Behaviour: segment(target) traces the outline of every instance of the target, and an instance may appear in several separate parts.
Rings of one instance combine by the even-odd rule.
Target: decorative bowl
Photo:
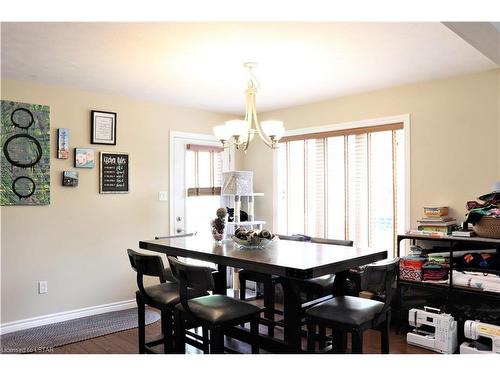
[[[231,238],[238,246],[248,248],[263,248],[267,246],[273,242],[278,239],[278,237],[274,235],[273,235],[272,239],[267,239],[255,236],[249,239],[245,240],[243,240],[233,235]]]

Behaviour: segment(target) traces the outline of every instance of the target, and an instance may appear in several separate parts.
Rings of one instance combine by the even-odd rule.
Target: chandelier
[[[253,73],[252,69],[256,67],[258,63],[248,62],[242,65],[249,70],[249,80],[245,91],[246,101],[246,112],[244,120],[233,120],[227,121],[222,125],[215,126],[213,129],[215,135],[221,142],[224,147],[230,147],[234,144],[237,150],[246,151],[255,134],[259,136],[266,145],[273,149],[277,149],[279,139],[282,137],[285,129],[282,121],[271,120],[259,122],[257,117],[256,104],[256,94],[259,87],[259,83]]]

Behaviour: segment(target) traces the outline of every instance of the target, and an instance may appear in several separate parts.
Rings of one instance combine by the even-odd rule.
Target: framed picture
[[[94,149],[88,148],[75,148],[75,154],[74,167],[77,168],[94,168],[95,164],[95,156]]]
[[[75,187],[78,186],[78,172],[74,171],[63,171],[63,186]]]
[[[92,110],[91,113],[91,144],[95,144],[116,145],[116,124],[117,114],[113,112],[96,111]]]
[[[100,194],[121,194],[129,192],[129,156],[127,153],[117,152],[100,152]]]
[[[60,159],[68,159],[69,155],[69,129],[65,128],[58,128],[57,133],[57,137],[58,141],[57,146],[57,158]]]

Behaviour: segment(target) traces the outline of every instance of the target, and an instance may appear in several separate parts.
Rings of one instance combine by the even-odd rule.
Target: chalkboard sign
[[[129,193],[129,155],[125,153],[109,152],[100,152],[100,193],[104,194],[107,193]]]

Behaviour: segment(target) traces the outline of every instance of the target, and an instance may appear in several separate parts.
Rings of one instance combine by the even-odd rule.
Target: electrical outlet
[[[47,281],[39,281],[38,284],[38,290],[39,294],[43,294],[48,293],[48,286]]]
[[[168,199],[168,192],[166,191],[160,191],[159,194],[159,201],[167,201]]]

